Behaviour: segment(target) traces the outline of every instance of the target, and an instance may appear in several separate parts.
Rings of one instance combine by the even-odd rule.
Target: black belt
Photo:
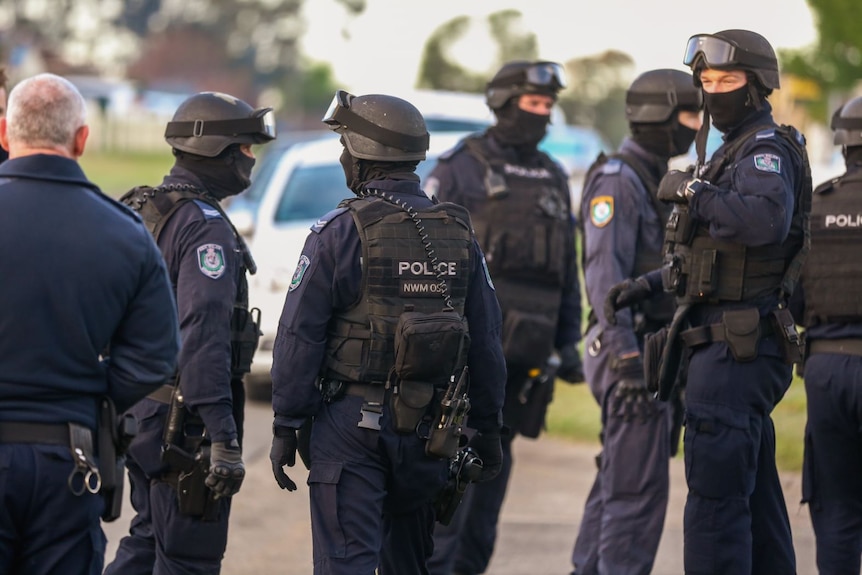
[[[160,387],[154,391],[150,393],[147,397],[150,399],[166,404],[170,404],[174,390],[174,384],[165,384]]]
[[[69,424],[57,424],[2,421],[0,425],[0,444],[22,443],[29,444],[46,444],[70,446]]]
[[[717,323],[692,328],[682,331],[680,336],[687,347],[695,347],[713,342],[726,341],[725,327],[724,323]],[[759,325],[761,338],[772,335],[774,331],[772,323],[767,316],[759,321]]]
[[[809,355],[817,353],[826,353],[862,356],[862,339],[856,338],[847,338],[845,339],[817,339],[809,341]]]

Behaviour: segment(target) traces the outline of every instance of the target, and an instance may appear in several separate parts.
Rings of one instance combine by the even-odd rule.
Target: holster
[[[200,517],[203,521],[214,521],[218,519],[219,506],[214,493],[206,486],[205,481],[209,473],[210,461],[208,446],[197,453],[193,466],[187,471],[178,471],[176,486],[179,512],[184,515],[196,517]]]
[[[413,433],[427,412],[435,393],[435,387],[430,383],[411,381],[400,381],[395,387],[390,398],[390,409],[395,430],[400,433]]]
[[[518,426],[518,433],[529,438],[538,438],[545,426],[548,407],[553,399],[555,377],[553,373],[544,372],[526,381],[518,398],[522,403],[521,417]]]
[[[643,355],[644,377],[647,390],[654,394],[658,392],[659,388],[661,358],[667,344],[668,330],[666,326],[653,333],[646,333],[644,340],[644,350]]]
[[[130,414],[124,414],[118,418],[113,401],[108,397],[102,397],[99,406],[99,426],[98,435],[99,457],[99,470],[102,480],[100,493],[104,501],[104,508],[101,517],[103,521],[110,522],[120,517],[123,501],[126,451],[131,441],[137,433],[137,420]]]
[[[681,304],[676,309],[673,319],[667,329],[667,338],[662,351],[658,368],[657,391],[657,398],[661,401],[668,401],[676,385],[680,369],[684,347],[680,337],[681,330],[687,319],[691,304]]]
[[[254,355],[257,348],[260,336],[260,312],[258,308],[247,309],[235,304],[231,318],[231,373],[234,378],[241,377],[250,371]]]
[[[804,363],[805,347],[803,339],[796,329],[795,321],[789,309],[785,307],[772,311],[770,316],[777,339],[782,351],[782,355],[786,363],[790,365]]]

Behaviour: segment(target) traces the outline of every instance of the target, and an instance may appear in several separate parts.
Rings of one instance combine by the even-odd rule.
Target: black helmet
[[[486,85],[486,103],[493,111],[501,108],[512,98],[523,94],[534,93],[547,95],[556,98],[558,92],[566,87],[563,67],[559,64],[546,61],[513,61],[504,65]]]
[[[703,99],[701,90],[693,85],[691,74],[682,71],[670,69],[658,69],[643,73],[634,80],[626,93],[626,117],[629,122],[640,123],[662,123],[668,121],[676,111],[682,109],[697,111],[702,108]]]
[[[189,153],[207,157],[216,157],[231,144],[261,144],[272,140],[276,137],[274,116],[271,108],[254,109],[244,101],[227,94],[215,92],[201,92],[185,100],[178,108],[166,128],[165,139],[173,148]]]
[[[424,118],[417,108],[405,100],[392,96],[375,94],[358,96],[339,90],[336,94],[322,121],[330,126],[332,130],[342,134],[344,144],[354,158],[371,160],[396,162],[424,160],[429,146],[429,137]]]
[[[683,63],[696,72],[703,67],[728,70],[737,69],[751,72],[765,89],[769,91],[780,88],[778,65],[777,58],[771,44],[762,36],[749,30],[726,30],[712,34],[700,34],[689,37]],[[697,73],[695,73],[695,84],[700,86],[700,81]]]
[[[852,146],[858,146],[862,145],[862,97],[858,97],[849,101],[839,108],[832,117],[831,128],[833,131],[833,143],[837,145]]]

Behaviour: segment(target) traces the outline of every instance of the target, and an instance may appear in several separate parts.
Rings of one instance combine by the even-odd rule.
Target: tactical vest
[[[859,256],[858,247],[862,242],[862,171],[850,175],[846,174],[821,185],[814,192],[811,214],[811,249],[802,279],[805,296],[805,325],[809,327],[822,323],[862,323],[862,260]]]
[[[237,289],[237,295],[231,319],[231,377],[237,379],[250,371],[254,353],[259,339],[260,312],[257,308],[249,309],[248,302],[248,286],[246,271],[252,274],[256,273],[256,265],[244,241],[216,200],[200,191],[196,187],[186,184],[180,185],[172,185],[155,187],[141,186],[132,189],[121,197],[120,201],[137,211],[157,243],[161,233],[170,216],[186,202],[196,200],[202,201],[220,213],[223,219],[230,225],[243,256]]]
[[[759,132],[773,131],[793,148],[803,160],[794,195],[794,209],[788,236],[781,244],[754,247],[715,239],[710,236],[708,223],[692,219],[687,206],[677,204],[667,222],[662,275],[664,290],[676,294],[678,303],[737,301],[749,300],[772,294],[778,294],[780,299],[786,298],[793,292],[809,247],[809,216],[811,204],[811,182],[810,167],[803,137],[795,128],[788,126],[758,126],[741,136],[712,159],[701,171],[699,177],[708,182],[716,181],[726,167],[735,160],[736,154],[743,144]]]
[[[504,316],[504,332],[515,314],[528,313],[540,317],[545,344],[542,348],[552,350],[567,268],[566,254],[574,239],[570,232],[569,222],[571,217],[565,184],[566,177],[552,159],[539,151],[540,166],[535,167],[513,165],[490,153],[482,137],[467,137],[464,142],[467,150],[486,167],[485,181],[488,197],[481,214],[472,213],[474,229],[487,263]],[[504,333],[504,349],[518,345],[514,340],[509,347]],[[508,363],[514,362],[510,354],[506,352]],[[529,330],[539,329],[539,323]],[[544,358],[534,357],[535,362]]]
[[[361,296],[353,306],[334,315],[328,327],[327,346],[322,374],[326,378],[358,382],[385,383],[395,363],[394,346],[395,331],[400,315],[406,311],[429,313],[439,312],[447,306],[443,296],[448,294],[451,307],[463,317],[470,272],[471,238],[469,213],[463,208],[451,203],[440,203],[420,210],[406,209],[380,198],[365,197],[344,200],[339,207],[347,207],[354,220],[361,241],[362,259]]]

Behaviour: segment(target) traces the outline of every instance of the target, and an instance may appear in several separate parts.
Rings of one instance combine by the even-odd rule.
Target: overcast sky
[[[334,0],[307,0],[303,6],[308,25],[303,50],[311,59],[331,62],[337,79],[344,87],[357,93],[382,92],[396,93],[414,87],[424,42],[439,25],[459,15],[475,16],[480,23],[488,14],[511,8],[522,12],[525,27],[537,35],[540,58],[561,62],[574,58],[614,49],[627,53],[635,60],[636,74],[650,69],[663,67],[684,69],[681,60],[688,37],[696,33],[710,33],[731,28],[749,29],[764,35],[775,48],[796,48],[811,45],[816,36],[811,13],[804,0],[533,0],[367,0],[367,8],[361,16],[350,19]],[[474,26],[474,31],[454,48],[454,56],[468,68],[484,70],[494,61],[493,46],[481,26]],[[349,30],[349,37],[342,37],[342,29]]]

